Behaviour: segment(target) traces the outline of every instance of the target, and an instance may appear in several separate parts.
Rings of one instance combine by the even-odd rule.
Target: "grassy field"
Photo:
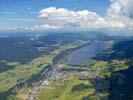
[[[43,90],[39,91],[39,92],[37,95],[37,100],[88,100],[88,98],[91,100],[96,100],[96,96],[94,96],[95,92],[94,82],[93,84],[90,80],[81,80],[77,78],[79,77],[73,76],[69,76],[64,82],[56,81],[52,82],[48,87]],[[18,62],[10,62],[6,64],[8,65],[15,66],[14,68],[8,71],[0,73],[0,93],[8,90],[15,86],[17,84],[21,82],[23,82],[30,78],[32,76],[37,74],[42,70],[44,66],[41,66],[47,64],[52,63],[52,59],[57,55],[61,53],[61,52],[71,48],[75,48],[84,43],[76,44],[72,43],[74,44],[67,44],[56,49],[49,54],[45,55],[41,55],[40,57],[34,59],[30,62],[26,64],[23,65]],[[89,63],[91,62],[86,63],[82,68],[83,69],[74,67],[76,68],[69,66],[68,68],[66,65],[65,70],[70,71],[76,70],[81,71],[87,71],[88,69],[88,68],[97,74],[98,77],[101,78],[110,77],[110,75],[113,71],[117,71],[126,69],[129,67],[125,64],[127,63],[124,61],[113,60],[112,62],[96,61]],[[17,91],[17,96],[12,96],[12,94],[9,98],[9,100],[23,100],[25,99],[21,97],[27,97],[28,92],[29,89],[27,87],[19,91]],[[107,91],[104,91],[101,95],[99,92],[99,97],[106,97],[109,95]],[[107,83],[106,81],[105,84]],[[83,88],[85,87],[86,89]],[[72,90],[75,89],[74,91]]]
[[[109,90],[108,90],[110,85],[109,80],[105,79],[108,77],[109,78],[111,73],[115,71],[124,70],[128,68],[129,67],[126,63],[125,61],[119,61],[115,60],[111,62],[99,61],[94,61],[94,63],[91,62],[91,64],[85,64],[90,66],[85,66],[82,68],[86,68],[90,67],[90,70],[99,78],[93,77],[95,78],[82,77],[78,78],[80,77],[73,75],[73,74],[67,77],[64,81],[64,82],[59,81],[55,81],[53,82],[44,89],[39,91],[37,94],[37,100],[98,100],[96,99],[103,100],[108,100],[109,94]],[[65,68],[68,72],[70,71],[71,73],[74,69],[75,72],[76,66],[73,70],[69,67],[65,66]],[[88,71],[86,70],[78,69],[81,71]],[[67,69],[68,67],[68,71]]]
[[[51,63],[52,63],[52,61],[53,57],[54,57],[60,53],[60,52],[70,48],[73,48],[79,45],[79,44],[68,44],[61,46],[53,51],[49,54],[41,55],[41,56],[34,59],[30,62],[26,64],[23,65],[18,62],[10,62],[6,64],[14,66],[14,68],[5,72],[0,73],[0,93],[1,93],[10,89],[16,85],[21,82],[23,82],[30,78],[31,76],[35,75],[42,70],[44,66],[41,65],[45,65]],[[21,95],[21,93],[18,94]],[[23,92],[22,93],[23,95]]]
[[[52,83],[47,87],[39,92],[38,92],[37,96],[37,100],[83,100],[81,99],[85,97],[85,96],[94,94],[95,91],[93,87],[93,83],[92,85],[91,82],[87,80],[85,81],[77,79],[79,78],[75,76],[69,76],[64,82],[56,81]]]

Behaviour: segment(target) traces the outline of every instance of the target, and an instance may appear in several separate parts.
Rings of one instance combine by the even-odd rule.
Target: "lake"
[[[74,51],[69,54],[68,53],[67,59],[67,63],[70,64],[75,64],[76,65],[81,64],[91,59],[97,55],[95,54],[98,54],[102,52],[108,48],[110,46],[106,43],[101,42],[97,43],[93,43],[86,46],[82,48],[78,49]]]

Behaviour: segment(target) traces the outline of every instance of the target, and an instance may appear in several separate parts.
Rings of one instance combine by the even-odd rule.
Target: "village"
[[[58,63],[60,64],[49,64],[52,66],[51,70],[47,70],[42,74],[45,74],[44,80],[40,81],[41,84],[37,87],[31,88],[29,91],[29,99],[27,100],[36,100],[36,94],[39,90],[47,88],[47,87],[51,82],[56,81],[64,82],[67,76],[70,75],[68,76],[74,75],[80,77],[82,77],[93,78],[97,76],[95,73],[90,70],[89,72],[89,70],[85,71],[75,71],[77,70],[69,71],[61,71],[62,67],[63,68],[67,66],[64,64]],[[47,66],[49,65],[44,65],[44,67]]]

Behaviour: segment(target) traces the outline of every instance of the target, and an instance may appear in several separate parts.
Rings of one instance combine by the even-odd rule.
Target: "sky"
[[[45,30],[43,31],[52,30],[73,30],[71,31],[78,30],[100,30],[119,31],[128,31],[132,32],[133,30],[133,11],[132,13],[133,5],[133,0],[0,0],[0,30]]]

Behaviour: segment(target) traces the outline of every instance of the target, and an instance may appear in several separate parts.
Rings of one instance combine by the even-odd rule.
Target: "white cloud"
[[[7,27],[7,30],[16,30],[18,28],[14,27]]]
[[[37,29],[44,29],[49,30],[53,29],[53,30],[61,28],[59,27],[61,26],[57,26],[46,24],[42,24],[44,25],[35,25],[34,28]]]
[[[132,12],[133,8],[133,0],[110,0],[111,4],[107,11],[107,15],[110,17],[115,18],[113,19],[126,18],[124,17],[131,19],[133,18],[133,10]]]
[[[133,30],[133,10],[132,12],[133,8],[133,0],[110,0],[111,4],[109,8],[107,9],[106,18],[109,20],[116,20],[120,22],[125,24],[126,28],[126,29]]]
[[[105,13],[106,13],[104,17],[98,15],[97,13],[86,10],[82,10],[78,11],[71,10],[64,8],[59,8],[53,7],[45,8],[39,11],[39,18],[42,18],[42,22],[40,24],[32,26],[27,26],[21,27],[22,26],[10,27],[6,28],[9,30],[39,30],[56,30],[60,29],[71,30],[79,29],[77,30],[89,30],[102,29],[106,29],[117,30],[115,29],[124,30],[129,30],[133,31],[133,0],[108,0],[110,1],[110,5]],[[31,14],[32,14],[36,13],[32,11],[31,8],[27,8],[27,10],[29,10]],[[0,30],[4,30],[5,29],[1,26],[0,25]],[[25,21],[25,19],[19,19],[17,19],[22,21],[23,20]],[[29,18],[28,21],[30,20]]]
[[[50,30],[56,30],[60,29],[71,30],[77,29],[81,30],[85,30],[104,29],[109,29],[114,30],[119,29],[121,30],[126,29],[133,30],[133,13],[132,8],[133,10],[133,0],[110,0],[110,4],[111,3],[108,9],[107,10],[106,15],[103,17],[98,15],[97,13],[86,10],[77,11],[71,10],[64,8],[59,8],[53,7],[45,8],[39,11],[39,18],[42,18],[42,24],[39,25],[39,24],[32,27],[25,28],[23,29],[28,29],[35,30],[33,29]],[[30,11],[30,8],[29,9]]]
[[[116,29],[125,27],[125,25],[119,21],[106,20],[105,18],[101,17],[94,12],[93,12],[86,10],[78,11],[74,11],[63,8],[50,7],[48,8],[42,9],[39,13],[39,18],[42,18],[44,20],[44,24],[39,26],[42,28],[47,29],[58,29],[62,28],[69,29],[98,29],[112,28],[116,28]]]

